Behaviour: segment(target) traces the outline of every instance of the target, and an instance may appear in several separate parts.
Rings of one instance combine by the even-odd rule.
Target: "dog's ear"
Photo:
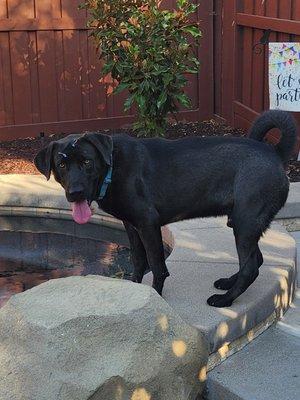
[[[89,142],[96,147],[96,148],[100,153],[104,159],[105,163],[110,166],[111,160],[111,156],[113,149],[113,142],[111,137],[107,135],[98,133],[85,133],[84,138]]]
[[[53,152],[56,142],[51,142],[49,145],[38,152],[34,159],[34,163],[37,169],[49,180],[50,178],[52,167]]]

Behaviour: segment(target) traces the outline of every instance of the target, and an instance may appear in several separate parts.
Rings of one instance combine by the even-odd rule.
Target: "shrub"
[[[201,34],[197,24],[190,21],[190,15],[196,11],[197,6],[187,0],[177,0],[176,9],[172,10],[162,10],[157,1],[123,0],[87,0],[81,7],[89,10],[90,18],[88,23],[96,43],[100,58],[104,61],[102,72],[104,76],[111,74],[112,78],[118,82],[118,86],[113,90],[116,95],[127,88],[129,94],[124,104],[124,109],[128,111],[133,104],[137,104],[138,118],[133,128],[149,136],[164,135],[168,113],[177,111],[180,104],[188,108],[191,102],[183,90],[187,80],[185,74],[198,72],[199,62],[193,53],[193,49]]]

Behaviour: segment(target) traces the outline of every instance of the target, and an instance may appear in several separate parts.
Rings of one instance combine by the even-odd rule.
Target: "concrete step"
[[[206,398],[208,400],[295,400],[300,398],[300,291],[298,290],[294,301],[289,310],[281,321],[274,325],[239,352],[235,354],[208,374],[208,384]]]
[[[280,218],[299,218],[300,216],[300,182],[290,183],[290,188],[288,198],[285,205],[279,212],[276,217],[277,219]]]
[[[288,334],[292,335],[298,338],[299,340],[299,345],[300,343],[300,289],[298,289],[295,294],[295,297],[292,304],[291,304],[290,308],[284,316],[277,324],[277,328]],[[299,382],[299,395],[300,393],[300,380]]]

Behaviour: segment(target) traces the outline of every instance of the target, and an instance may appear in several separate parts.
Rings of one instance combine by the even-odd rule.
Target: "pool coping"
[[[295,260],[295,252],[293,262],[291,262],[292,256],[280,267],[284,270],[285,278],[285,292],[282,288],[282,276],[273,282],[264,298],[258,298],[257,304],[261,307],[261,303],[276,297],[281,300],[273,307],[268,306],[265,312],[258,311],[259,317],[256,316],[255,307],[246,311],[252,315],[253,320],[243,331],[239,328],[236,332],[236,337],[226,336],[212,345],[208,366],[208,370],[212,369],[231,355],[242,348],[270,326],[274,321],[278,320],[289,307],[293,297],[296,265]],[[0,215],[19,215],[33,217],[43,217],[59,219],[72,219],[71,212],[62,191],[54,181],[50,182],[50,188],[42,184],[43,189],[39,188],[40,183],[45,181],[43,177],[30,175],[31,188],[25,192],[23,186],[16,185],[15,176],[5,177],[4,182],[14,183],[12,187],[8,190],[4,187],[1,194],[0,205]],[[181,239],[183,233],[189,232],[201,238],[204,232],[208,233],[214,229],[223,229],[223,227],[202,225],[195,227],[195,220],[172,224],[162,229],[164,242],[174,250]],[[91,219],[90,223],[102,225],[125,232],[122,222],[98,209]],[[167,262],[172,277],[172,268],[181,268],[182,260],[172,260],[172,253]],[[235,329],[234,319],[238,322],[238,318],[227,317],[228,331]],[[197,328],[211,341],[212,331],[203,331],[199,325],[191,323]],[[212,327],[216,334],[224,325],[224,320]],[[18,180],[22,179],[25,183],[29,176],[19,176]],[[145,284],[151,285],[151,280],[148,275]],[[24,206],[19,204],[22,198],[26,199]],[[182,317],[186,320],[179,310],[173,307]],[[0,175],[0,186],[4,177]],[[210,307],[199,303],[199,307]],[[282,235],[289,235],[281,231],[277,226]],[[203,260],[199,260],[199,264],[203,265]],[[229,231],[224,229],[224,236]],[[292,219],[290,211],[287,216]],[[193,260],[195,267],[198,261]],[[289,242],[290,250],[293,243]],[[293,207],[293,213],[298,208]],[[52,189],[56,186],[54,194]],[[275,266],[270,265],[273,269]],[[228,313],[230,314],[230,307]]]

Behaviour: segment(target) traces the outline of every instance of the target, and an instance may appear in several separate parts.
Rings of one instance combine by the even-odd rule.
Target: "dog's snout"
[[[79,197],[83,195],[83,191],[71,191],[70,193],[69,191],[69,195],[73,197]]]
[[[85,195],[84,188],[81,186],[75,186],[77,187],[73,187],[69,188],[69,189],[66,194],[67,194],[67,198],[69,202],[85,200]]]

